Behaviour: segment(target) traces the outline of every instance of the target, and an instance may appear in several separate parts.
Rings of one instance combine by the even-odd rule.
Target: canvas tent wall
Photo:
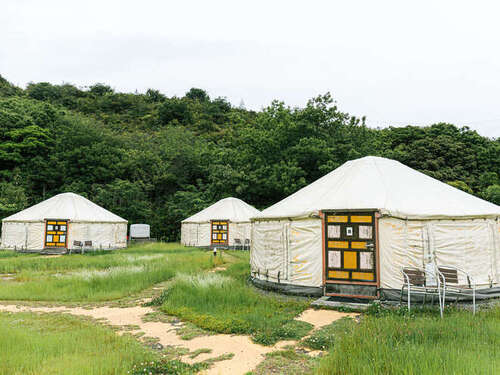
[[[402,266],[424,267],[431,264],[456,266],[469,272],[480,288],[498,287],[500,280],[500,207],[468,194],[414,170],[396,161],[377,157],[367,157],[350,161],[318,180],[256,215],[253,219],[251,259],[252,275],[256,283],[283,289],[312,291],[317,294],[335,294],[375,297],[380,289],[388,295],[401,288],[403,281],[401,271]]]
[[[49,248],[69,249],[74,248],[74,241],[92,241],[93,248],[113,249],[126,247],[127,221],[83,197],[73,193],[62,193],[8,217],[2,220],[2,227],[1,248],[38,251]]]
[[[241,243],[246,239],[250,239],[251,233],[251,226],[250,217],[257,215],[261,212],[252,206],[239,199],[230,197],[218,201],[210,206],[181,222],[181,243],[187,246],[207,247],[219,245],[217,244],[213,243],[213,236],[218,234],[213,232],[214,226],[221,228],[221,236],[225,234],[228,242],[219,246],[235,246],[235,239],[240,239]],[[223,229],[224,224],[228,228]]]

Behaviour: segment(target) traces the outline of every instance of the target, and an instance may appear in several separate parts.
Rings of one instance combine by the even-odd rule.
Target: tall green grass
[[[55,374],[82,375],[125,374],[132,368],[133,364],[153,360],[153,353],[148,351],[132,338],[124,336],[118,336],[113,330],[78,318],[60,314],[0,313],[0,375],[51,375]]]
[[[137,293],[153,285],[170,279],[179,273],[188,273],[199,272],[213,268],[220,259],[214,260],[210,253],[198,249],[186,248],[178,244],[150,244],[125,250],[102,252],[95,254],[91,253],[84,255],[69,255],[55,258],[37,257],[14,257],[0,259],[0,273],[15,273],[15,281],[0,281],[0,300],[58,301],[63,302],[73,301],[83,302],[113,300]]]
[[[162,303],[161,310],[167,313],[191,322],[204,329],[222,333],[243,333],[252,335],[255,341],[264,344],[272,344],[279,340],[286,339],[296,339],[302,337],[311,329],[311,325],[293,319],[308,307],[308,301],[273,295],[265,295],[247,283],[249,271],[248,255],[240,258],[238,262],[230,266],[226,271],[218,273],[208,273],[201,275],[181,275],[176,277],[158,302]]]
[[[360,324],[351,321],[344,321],[334,338],[334,347],[321,362],[316,374],[386,374],[390,375],[411,374],[498,374],[500,367],[500,306],[486,311],[481,311],[474,316],[468,311],[454,311],[447,313],[442,320],[437,313],[419,313],[415,315],[390,313],[378,315],[364,316]]]

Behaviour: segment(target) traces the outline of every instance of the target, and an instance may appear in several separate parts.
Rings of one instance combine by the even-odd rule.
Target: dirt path
[[[359,313],[345,313],[333,310],[323,310],[307,309],[296,319],[299,320],[310,323],[314,326],[314,329],[318,329],[331,323],[334,321],[344,317],[354,317],[359,315]]]
[[[190,340],[182,340],[177,334],[178,325],[166,322],[143,322],[142,317],[148,313],[154,312],[153,308],[140,306],[123,308],[113,307],[97,307],[92,309],[60,307],[35,307],[16,305],[0,305],[0,311],[17,312],[27,311],[38,312],[50,312],[69,313],[73,315],[81,315],[91,317],[95,319],[105,319],[110,324],[116,326],[139,326],[139,329],[130,331],[131,333],[144,332],[145,336],[158,338],[160,343],[165,346],[169,345],[187,348],[192,352],[199,349],[212,349],[211,353],[200,354],[194,360],[184,356],[183,361],[192,363],[219,356],[223,354],[234,353],[234,357],[228,360],[217,362],[209,369],[203,372],[204,375],[244,374],[253,369],[263,360],[265,354],[295,343],[294,341],[282,341],[271,347],[259,345],[252,342],[249,336],[220,334],[196,337]],[[308,309],[297,319],[312,323],[316,329],[342,317],[357,315],[328,310],[316,310]]]

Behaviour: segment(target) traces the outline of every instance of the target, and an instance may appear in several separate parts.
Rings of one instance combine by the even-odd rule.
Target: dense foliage
[[[278,100],[259,112],[234,107],[223,98],[210,98],[204,90],[193,88],[182,97],[168,98],[157,90],[149,89],[145,94],[116,92],[109,86],[98,84],[82,89],[69,84],[32,83],[25,89],[15,87],[0,76],[0,218],[61,192],[72,191],[88,198],[134,223],[141,222],[152,224],[153,236],[169,240],[178,239],[181,220],[223,197],[236,196],[261,209],[274,203],[325,174],[348,160],[368,155],[377,155],[395,159],[427,174],[500,205],[500,139],[488,139],[469,129],[443,123],[425,127],[410,126],[399,128],[369,129],[363,120],[340,111],[329,93],[310,100],[304,108],[291,108]]]

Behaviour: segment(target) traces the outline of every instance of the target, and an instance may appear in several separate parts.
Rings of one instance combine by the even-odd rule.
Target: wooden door
[[[228,246],[228,220],[211,220],[211,244],[215,245]]]
[[[337,281],[340,283],[365,284],[375,284],[378,280],[377,269],[376,234],[375,211],[370,211],[364,212],[360,211],[352,212],[339,212],[325,213],[324,217],[325,253],[325,281],[333,283]]]
[[[67,248],[68,220],[54,219],[47,219],[46,222],[45,232],[44,247],[47,248]]]

